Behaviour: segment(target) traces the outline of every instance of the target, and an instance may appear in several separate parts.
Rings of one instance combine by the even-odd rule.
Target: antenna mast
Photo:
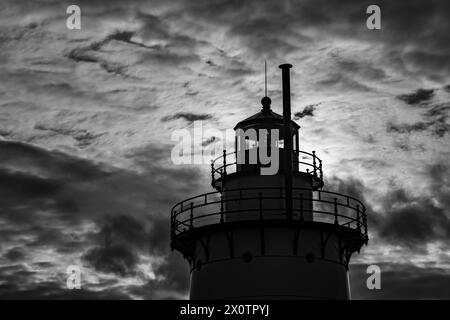
[[[265,59],[265,97],[267,97],[267,64]]]

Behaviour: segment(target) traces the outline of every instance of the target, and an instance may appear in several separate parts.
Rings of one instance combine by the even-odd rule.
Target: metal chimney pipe
[[[292,68],[292,64],[283,64],[278,67],[282,70],[282,84],[283,106],[284,137],[284,156],[285,160],[284,165],[285,189],[285,202],[286,214],[288,219],[293,219],[292,188],[292,146],[291,123],[291,108],[290,85],[290,68]]]

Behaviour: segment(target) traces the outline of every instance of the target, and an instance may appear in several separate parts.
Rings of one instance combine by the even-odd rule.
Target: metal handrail
[[[174,205],[171,211],[171,233],[173,237],[197,227],[215,224],[224,223],[224,215],[235,213],[260,212],[258,219],[267,220],[273,220],[268,215],[264,215],[264,212],[284,212],[285,208],[264,208],[260,205],[262,200],[277,200],[284,199],[284,188],[259,187],[261,188],[250,188],[228,189],[226,195],[236,193],[236,197],[228,197],[224,198],[223,194],[219,192],[211,192],[203,194],[181,201]],[[334,224],[357,230],[367,239],[367,218],[366,209],[363,203],[356,198],[339,193],[321,190],[314,191],[306,188],[293,188],[293,201],[300,201],[300,209],[293,209],[293,214],[294,218],[301,220],[305,214],[312,214],[314,221],[328,222],[326,218],[334,218]],[[254,207],[237,210],[226,210],[224,204],[230,202],[243,202],[259,199],[260,204]],[[312,201],[312,208],[304,208],[303,201]],[[273,194],[269,195],[262,195],[261,191],[277,191]],[[312,193],[312,197],[306,197],[304,196]],[[206,218],[212,218],[212,221],[206,221]],[[282,216],[278,213],[277,217],[278,219]],[[245,194],[250,191],[252,194]],[[327,206],[331,208],[327,211]]]
[[[226,150],[223,150],[223,154],[216,158],[211,161],[211,172],[212,184],[213,186],[218,179],[222,178],[228,174],[232,173],[237,171],[237,151],[229,152],[227,154]],[[297,150],[293,150],[297,155],[298,160],[297,163],[308,167],[305,172],[310,174],[321,181],[323,181],[323,177],[322,160],[315,155],[315,150],[310,153],[305,151]],[[303,161],[306,156],[310,158],[311,162],[299,161],[301,156]],[[226,161],[230,156],[234,156],[234,159]],[[300,168],[298,172],[302,172]]]

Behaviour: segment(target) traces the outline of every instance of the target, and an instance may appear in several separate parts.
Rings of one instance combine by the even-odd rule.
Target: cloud
[[[331,87],[338,90],[345,90],[354,91],[367,92],[372,90],[367,86],[352,77],[348,76],[343,73],[330,73],[323,79],[317,82],[317,85],[327,88]]]
[[[101,290],[82,288],[78,290],[68,290],[65,286],[65,278],[54,277],[47,280],[35,281],[35,277],[38,276],[36,271],[29,270],[25,264],[14,264],[9,266],[0,266],[0,277],[3,281],[0,284],[0,296],[4,299],[22,300],[31,299],[62,299],[66,300],[71,299],[130,299],[129,295],[123,292],[123,288],[116,288],[112,286]]]
[[[67,55],[68,58],[73,60],[76,62],[96,63],[99,62],[99,59],[92,56],[87,53],[86,53],[84,48],[78,48],[69,52]]]
[[[336,176],[329,177],[325,177],[325,185],[328,186],[327,189],[346,195],[356,198],[364,203],[365,201],[365,197],[364,195],[367,189],[362,181],[355,178],[344,179]]]
[[[374,45],[381,44],[387,56],[390,50],[394,50],[403,63],[415,66],[416,71],[433,77],[432,66],[447,65],[449,61],[447,53],[450,45],[446,32],[449,27],[449,22],[444,12],[448,11],[448,4],[443,0],[438,0],[425,4],[419,0],[402,3],[383,0],[377,3],[382,10],[382,29],[390,32],[373,32],[367,30],[365,23],[367,7],[371,4],[354,0],[338,1],[302,1],[298,2],[286,1],[276,3],[272,1],[248,1],[244,3],[228,3],[218,0],[207,2],[203,1],[193,4],[186,2],[182,4],[183,13],[196,19],[208,23],[214,28],[220,28],[226,31],[230,39],[237,39],[239,44],[246,47],[255,56],[265,55],[273,58],[282,58],[298,51],[303,51],[318,39],[324,38],[368,42]],[[441,79],[448,73],[448,67],[441,70],[434,68],[434,76],[443,72]],[[378,78],[385,73],[382,69],[374,68],[375,72],[371,75]],[[310,30],[319,31],[311,34]],[[422,33],[427,29],[430,33]],[[425,53],[423,47],[428,49]]]
[[[426,102],[430,100],[433,96],[434,94],[434,90],[432,89],[419,89],[413,93],[400,95],[397,98],[407,103],[408,104],[416,104]]]
[[[395,125],[391,123],[387,123],[387,132],[408,133],[414,132],[417,131],[423,131],[429,128],[432,124],[433,123],[418,122],[417,123],[411,124],[407,124]]]
[[[370,63],[366,61],[364,62],[352,60],[347,60],[337,59],[337,65],[343,72],[360,76],[368,79],[380,81],[386,78],[386,72],[382,69],[375,66],[370,65]]]
[[[288,20],[275,19],[271,20],[269,16],[263,17],[252,17],[249,11],[251,19],[245,19],[242,15],[228,31],[230,36],[238,36],[242,42],[251,50],[255,53],[264,52],[265,56],[273,59],[280,55],[286,55],[297,50],[299,48],[291,42],[287,41],[287,38],[296,36],[302,40],[302,42],[307,43],[312,40],[307,37],[299,34],[295,34],[289,26]],[[282,31],[286,32],[286,38],[282,38],[279,36]]]
[[[387,132],[392,133],[406,134],[410,134],[416,132],[421,132],[429,130],[434,135],[438,137],[444,137],[446,133],[450,131],[450,125],[448,122],[448,115],[450,108],[449,103],[442,103],[440,104],[430,105],[428,110],[426,110],[423,114],[424,121],[421,121],[410,124],[406,123],[395,124],[389,120],[387,123]],[[421,100],[426,100],[430,98],[421,98]]]
[[[60,186],[55,180],[43,179],[37,176],[29,175],[18,172],[13,172],[6,170],[0,170],[0,179],[2,180],[1,189],[3,201],[7,201],[13,197],[20,197],[23,199],[29,199],[29,200],[46,196],[54,196]]]
[[[93,63],[98,64],[101,68],[107,72],[125,77],[127,77],[127,66],[121,63],[111,61],[107,58],[103,58],[101,54],[101,50],[103,46],[109,43],[110,41],[118,39],[119,41],[130,43],[130,41],[125,41],[127,33],[125,32],[118,32],[111,35],[102,40],[103,41],[94,42],[87,46],[81,47],[76,48],[69,51],[66,55],[66,57],[78,63]]]
[[[424,193],[418,195],[402,188],[391,188],[388,192],[376,195],[376,201],[371,200],[373,193],[362,181],[353,179],[342,179],[334,176],[325,180],[326,189],[351,196],[360,200],[365,204],[368,218],[368,227],[370,234],[374,236],[380,245],[399,246],[413,250],[419,250],[428,244],[437,242],[446,243],[450,236],[450,217],[448,213],[450,206],[450,167],[442,162],[424,168],[423,175],[432,194]]]
[[[106,133],[100,133],[96,134],[92,133],[87,130],[83,129],[75,129],[65,128],[61,125],[51,127],[44,124],[35,124],[35,129],[43,131],[48,131],[58,135],[71,136],[76,142],[78,147],[82,149],[88,147],[97,141],[99,137],[103,136]]]
[[[167,294],[176,296],[186,294],[180,291],[188,281],[188,272],[179,270],[179,276],[167,275],[167,270],[176,270],[183,265],[169,257],[170,203],[179,199],[177,188],[184,194],[196,184],[197,171],[178,168],[165,168],[161,161],[166,158],[161,148],[150,146],[131,155],[143,169],[141,173],[120,169],[78,158],[56,151],[51,151],[21,143],[0,141],[1,158],[0,163],[0,223],[4,226],[0,238],[7,251],[0,252],[0,268],[5,261],[9,261],[9,272],[0,276],[7,284],[0,285],[0,292],[10,291],[6,296],[13,297],[18,296],[40,298],[72,298],[93,297],[95,283],[84,283],[86,291],[77,295],[63,290],[65,268],[74,261],[78,261],[107,287],[108,275],[116,275],[120,290],[104,289],[96,297],[116,297],[125,298],[138,297],[126,292],[138,291],[138,283],[152,282],[154,292],[145,295],[163,296]],[[50,263],[45,277],[40,271],[24,273],[20,264],[10,264],[22,261],[26,258],[29,264],[37,261]],[[189,176],[193,183],[182,185],[167,183],[161,188],[160,179],[171,181]],[[20,288],[7,283],[20,275],[21,279]],[[49,279],[50,270],[54,271],[63,280]],[[145,265],[154,268],[155,278],[145,269]],[[59,281],[56,287],[50,290],[45,285]],[[38,293],[37,288],[49,290]],[[48,283],[41,281],[36,279],[48,279]],[[149,191],[154,197],[148,197]]]
[[[189,268],[187,263],[188,262],[181,258],[181,255],[177,253],[174,253],[168,256],[166,263],[160,265],[156,272],[165,275],[165,285],[166,289],[181,293],[186,294],[189,289]]]
[[[166,116],[161,119],[161,120],[165,122],[174,120],[179,119],[183,119],[187,121],[188,123],[192,123],[195,121],[204,120],[208,120],[212,118],[212,115],[208,114],[196,114],[185,112],[181,112],[175,114],[171,116]]]
[[[162,258],[162,262],[154,265],[154,272],[158,278],[147,280],[144,284],[129,286],[124,289],[131,294],[146,299],[164,299],[185,297],[189,288],[189,274],[187,262],[177,253],[168,252],[170,227],[167,217],[159,216],[139,220],[133,217],[122,215],[118,216],[110,216],[102,220],[103,226],[97,234],[96,239],[97,244],[84,254],[82,259],[97,271],[123,277],[143,277],[140,265],[148,262],[142,261],[142,257],[146,255]]]
[[[99,222],[102,226],[100,230],[96,235],[97,245],[83,255],[83,259],[98,271],[116,274],[120,276],[135,275],[137,271],[136,268],[140,262],[139,254],[150,254],[154,256],[163,256],[167,254],[169,246],[169,240],[170,228],[168,219],[164,216],[146,217],[134,217],[126,215],[109,215],[102,217]]]
[[[125,245],[118,244],[110,246],[94,248],[90,249],[84,256],[84,259],[97,270],[102,272],[111,273],[121,276],[135,275],[135,267],[139,261],[139,259],[137,255]]]
[[[110,35],[106,38],[106,41],[111,40],[121,41],[122,42],[138,46],[143,48],[150,49],[155,48],[133,40],[133,38],[136,34],[136,32],[134,31],[116,31],[116,32]]]
[[[319,104],[312,104],[304,107],[303,111],[294,113],[294,120],[297,120],[304,117],[309,116],[314,116],[314,111]]]
[[[445,103],[434,105],[425,113],[426,117],[431,118],[435,118],[437,117],[438,119],[444,117],[448,117],[448,114],[450,110],[450,103],[448,102],[446,103]]]
[[[393,263],[382,263],[376,264],[380,267],[381,273],[381,290],[369,290],[366,285],[367,278],[371,275],[366,273],[368,264],[350,264],[350,280],[352,295],[352,299],[414,299],[450,299],[450,274],[448,270],[440,268],[430,267],[423,268],[411,264],[391,262]]]
[[[446,214],[446,210],[435,203],[432,199],[413,197],[407,195],[394,192],[392,196],[390,208],[386,208],[386,215],[379,219],[379,224],[377,230],[380,236],[387,241],[396,243],[411,247],[426,244],[424,243],[440,240],[444,241],[450,237],[450,220]]]
[[[440,163],[424,168],[423,174],[428,183],[428,187],[432,191],[432,195],[425,193],[420,195],[414,194],[407,190],[401,188],[393,189],[378,198],[378,204],[377,208],[371,206],[370,202],[366,201],[367,188],[358,181],[344,181],[347,189],[343,189],[344,182],[340,180],[331,180],[337,187],[338,192],[353,195],[363,200],[367,207],[369,223],[369,230],[385,243],[416,249],[437,241],[441,241],[445,243],[450,236],[450,216],[448,216],[450,191],[450,169],[447,164]]]
[[[22,260],[26,257],[26,252],[25,254],[24,250],[19,247],[15,247],[10,249],[4,254],[4,257],[8,259],[9,261],[14,262]]]
[[[217,141],[220,138],[218,138],[214,136],[211,137],[203,141],[202,144],[203,147],[207,146]]]
[[[409,134],[415,132],[419,132],[424,131],[431,128],[433,134],[439,137],[444,137],[446,133],[450,131],[450,125],[447,123],[445,118],[442,118],[434,122],[419,122],[411,124],[396,124],[388,123],[387,128],[387,132],[393,132],[403,134]]]
[[[305,127],[302,145],[323,148],[329,189],[354,195],[365,202],[369,211],[370,242],[360,259],[383,259],[390,246],[399,246],[412,262],[427,245],[444,242],[448,232],[447,220],[449,201],[444,160],[448,158],[444,137],[448,131],[449,20],[447,14],[450,4],[444,0],[402,2],[381,0],[382,31],[369,31],[365,25],[367,3],[354,0],[256,1],[157,1],[108,2],[79,0],[84,15],[81,32],[68,32],[61,23],[65,17],[59,1],[28,3],[6,0],[1,15],[0,48],[0,139],[18,140],[22,143],[0,141],[0,236],[1,296],[51,298],[184,298],[188,289],[189,267],[178,253],[169,256],[169,212],[172,204],[199,191],[208,191],[207,167],[173,166],[170,162],[170,146],[165,145],[173,126],[190,124],[197,120],[212,120],[220,127],[228,127],[259,110],[258,101],[263,89],[263,59],[268,59],[269,92],[274,95],[274,111],[280,101],[279,78],[275,65],[284,62],[293,63],[292,97],[308,107],[298,112],[298,117],[316,116],[313,101],[321,101],[328,117],[315,119],[313,131]],[[91,279],[79,293],[65,290],[65,266],[74,263],[82,264]],[[420,291],[422,297],[433,296],[431,286]],[[333,178],[333,174],[357,177],[362,180]],[[430,252],[426,259],[438,261],[444,260]],[[416,89],[428,83],[439,89]],[[414,241],[412,229],[425,244]],[[441,162],[428,170],[424,163]],[[409,293],[389,291],[391,297]],[[434,181],[418,174],[423,169]],[[430,275],[437,275],[441,270],[430,269]],[[362,155],[347,159],[348,154]]]

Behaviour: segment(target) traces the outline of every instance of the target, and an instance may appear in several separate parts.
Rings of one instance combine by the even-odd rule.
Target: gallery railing
[[[294,160],[293,167],[298,169],[299,172],[305,172],[311,174],[314,178],[319,180],[323,184],[323,177],[322,160],[315,155],[315,150],[310,153],[304,151],[296,150],[292,151],[297,154]],[[238,159],[236,151],[231,152],[227,153],[225,149],[222,155],[211,161],[211,169],[212,185],[214,186],[216,181],[222,178],[228,174],[233,173],[237,171]]]
[[[260,220],[265,221],[285,219],[289,219],[285,214],[285,209],[279,205],[285,198],[285,188],[244,188],[228,190],[224,193],[216,192],[205,193],[179,202],[171,210],[171,234],[173,239],[181,234],[206,225],[223,224],[244,217],[248,220]],[[367,240],[367,216],[364,204],[356,198],[338,193],[320,190],[314,191],[310,189],[298,188],[293,188],[293,211],[292,220],[306,220],[334,224],[358,231]]]

